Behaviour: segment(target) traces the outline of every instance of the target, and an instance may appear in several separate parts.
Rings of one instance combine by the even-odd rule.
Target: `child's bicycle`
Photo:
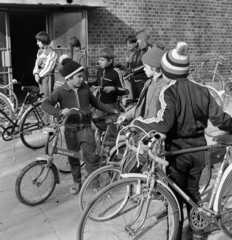
[[[192,207],[190,214],[190,227],[196,231],[208,229],[208,233],[218,230],[218,226],[228,237],[232,238],[232,226],[231,222],[232,210],[232,190],[231,186],[232,178],[231,150],[232,142],[232,135],[228,134],[218,136],[213,139],[218,143],[216,145],[180,150],[181,151],[190,152],[208,150],[217,150],[226,149],[226,153],[224,158],[220,159],[221,163],[211,195],[210,200],[196,203],[174,183],[172,179],[164,173],[160,166],[167,166],[168,162],[164,158],[165,155],[173,155],[179,151],[163,153],[165,135],[156,132],[147,134],[149,142],[148,146],[149,164],[148,172],[144,174],[134,173],[120,175],[123,179],[113,183],[102,189],[87,205],[78,222],[77,235],[77,240],[98,239],[109,239],[114,240],[119,239],[162,239],[177,240],[179,222],[181,218],[181,213],[177,199],[173,191],[170,186],[176,190]],[[134,145],[128,140],[132,137],[132,132],[127,135],[127,146],[139,154],[145,152]],[[209,164],[215,164],[215,158],[208,157]]]
[[[42,203],[50,197],[55,188],[56,184],[60,183],[59,171],[60,167],[59,165],[52,163],[57,159],[62,160],[57,157],[61,156],[66,163],[67,159],[67,156],[72,156],[73,158],[82,159],[80,152],[71,151],[66,148],[62,147],[59,143],[62,137],[62,129],[68,117],[68,115],[59,123],[54,123],[56,127],[48,127],[43,130],[47,135],[47,139],[45,147],[45,157],[38,157],[37,160],[27,165],[21,172],[17,178],[15,187],[16,195],[19,201],[24,204],[30,206],[34,206],[38,205]],[[92,120],[98,125],[107,124],[117,120],[117,114],[111,114]],[[102,140],[99,155],[100,159],[99,165],[102,166],[104,159],[104,155],[103,153],[106,146],[105,142],[109,128],[108,125],[106,131]],[[82,114],[86,114],[84,112],[76,108],[72,108],[69,113],[74,110]],[[83,166],[85,162],[81,161],[81,166]]]

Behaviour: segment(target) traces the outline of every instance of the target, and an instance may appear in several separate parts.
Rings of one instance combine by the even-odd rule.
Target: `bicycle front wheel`
[[[6,127],[6,124],[10,121],[6,118],[9,117],[11,120],[13,116],[13,112],[12,107],[10,103],[10,101],[4,94],[0,93],[0,127],[3,126],[1,127]]]
[[[109,165],[100,168],[93,172],[85,181],[81,189],[79,196],[79,205],[82,211],[86,206],[86,205],[96,194],[98,192],[103,188],[107,186],[113,182],[118,180],[120,177],[121,171],[119,167],[115,167],[111,165]]]
[[[40,204],[44,202],[51,195],[54,190],[56,185],[56,180],[55,182],[56,176],[54,166],[48,167],[44,166],[48,163],[45,161],[34,161],[26,166],[21,172],[17,178],[15,187],[16,195],[19,201],[25,205],[31,206],[35,206]]]
[[[154,240],[163,239],[176,240],[177,238],[179,222],[179,211],[175,200],[169,192],[161,185],[157,184],[154,190],[152,191],[151,200],[147,201],[147,191],[146,187],[142,185],[142,190],[140,194],[136,193],[138,180],[143,181],[145,179],[132,178],[120,180],[102,189],[86,207],[79,220],[77,230],[77,240],[84,240],[93,239],[97,240],[108,239],[112,240],[125,239],[139,239],[144,240],[150,239]],[[98,221],[94,221],[90,218],[93,216],[98,216]],[[147,203],[149,208],[145,209]],[[105,216],[108,216],[105,221],[104,218]],[[114,214],[116,210],[118,214]]]
[[[221,215],[221,218],[219,218],[219,225],[221,230],[230,238],[232,238],[232,183],[232,172],[230,172],[221,188],[218,204],[218,208]]]
[[[222,78],[216,73],[206,71],[201,74],[201,80],[203,85],[207,85],[212,87],[218,91],[224,90],[224,82]]]
[[[46,141],[46,137],[44,133],[43,132],[43,127],[45,127],[45,123],[44,123],[42,118],[44,113],[43,112],[41,108],[41,102],[35,104],[35,106],[28,111],[23,118],[19,129],[20,133],[20,137],[24,145],[28,147],[28,148],[37,149],[45,146]]]

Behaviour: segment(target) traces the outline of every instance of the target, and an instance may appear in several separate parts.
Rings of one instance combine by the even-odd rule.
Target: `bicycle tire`
[[[9,121],[6,117],[6,116],[10,118],[11,120],[13,116],[13,111],[10,101],[4,94],[0,93],[0,108],[2,112],[0,112],[0,128],[1,126],[6,127],[6,125]]]
[[[224,132],[220,130],[215,126],[208,120],[208,125],[206,129],[204,130],[206,135],[209,137],[213,137],[220,134],[224,133]],[[207,85],[206,87],[208,88],[211,95],[215,100],[219,106],[223,107],[223,101],[220,95],[218,94],[217,90],[212,87]]]
[[[43,114],[43,112],[41,109],[41,102],[39,102],[34,105],[34,107],[29,110],[24,116],[19,127],[20,137],[22,141],[25,146],[32,149],[36,149],[44,147],[46,142],[46,137],[43,132],[43,127],[45,127],[45,123],[44,123],[42,118]]]
[[[230,238],[232,238],[232,194],[232,183],[231,185],[232,179],[232,172],[230,172],[222,186],[219,197],[218,205],[219,213],[220,213],[224,212],[218,220],[218,223],[220,228],[224,233],[226,235]]]
[[[16,195],[19,201],[23,204],[29,206],[35,206],[40,204],[47,200],[53,192],[55,188],[56,184],[56,170],[54,166],[52,164],[49,168],[49,171],[47,176],[45,180],[43,182],[41,186],[36,186],[35,181],[34,183],[36,176],[37,178],[42,168],[46,163],[47,165],[47,161],[34,161],[26,166],[21,172],[17,178],[16,181],[15,189]],[[40,195],[42,192],[42,187],[48,190],[44,193],[44,196],[39,197],[35,197],[35,199],[30,199],[26,194],[30,196],[30,197],[36,194]],[[47,182],[47,177],[51,175],[51,183],[48,183],[48,187],[45,186]],[[25,185],[25,192],[24,189],[24,180],[25,182],[27,177],[29,179],[29,183]],[[31,194],[29,193],[30,185],[31,185],[33,189],[33,193]],[[32,169],[36,167],[39,166],[38,170]],[[29,173],[28,177],[27,173]]]
[[[199,191],[201,195],[204,195],[205,190],[208,188],[212,175],[212,166],[206,165],[201,174],[201,175],[199,183]]]
[[[127,179],[123,179],[113,183],[102,189],[90,202],[80,216],[77,228],[77,240],[99,239],[112,239],[110,240],[121,239],[150,239],[154,240],[159,239],[163,239],[161,235],[165,235],[167,239],[172,240],[177,239],[179,224],[179,213],[176,201],[170,193],[161,185],[158,182],[152,193],[153,198],[157,192],[161,198],[158,201],[152,198],[147,212],[146,219],[139,231],[139,232],[133,235],[132,226],[134,223],[137,227],[142,221],[141,216],[143,213],[144,202],[146,198],[146,190],[144,189],[141,194],[135,194],[127,192],[128,187],[134,191],[137,187],[129,187],[136,185],[138,180],[144,181],[144,178],[129,178]],[[90,216],[92,216],[91,211],[96,212],[101,207],[106,208],[100,213],[103,214],[107,213],[108,209],[111,210],[111,205],[113,208],[119,203],[124,202],[125,198],[128,198],[128,200],[121,210],[116,214],[106,220],[93,221]],[[167,223],[164,221],[172,221],[171,229],[168,229]],[[114,202],[111,201],[112,193],[115,193],[116,201]],[[104,203],[101,201],[104,197]],[[136,218],[135,214],[139,216]],[[122,188],[123,192],[120,192]],[[124,222],[128,221],[127,224]]]
[[[105,166],[98,169],[88,176],[81,188],[81,190],[79,194],[79,205],[81,210],[83,211],[85,207],[89,200],[93,198],[96,194],[99,191],[106,186],[114,181],[119,179],[121,172],[120,168],[112,165],[107,165],[109,166]],[[96,189],[98,191],[93,191]]]
[[[202,84],[205,85],[211,86],[212,87],[218,91],[224,90],[224,82],[222,78],[221,78],[219,74],[208,71],[201,73],[201,76],[200,76]]]

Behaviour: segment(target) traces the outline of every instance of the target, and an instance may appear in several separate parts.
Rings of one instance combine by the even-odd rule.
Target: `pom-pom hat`
[[[176,48],[169,51],[165,53],[161,60],[161,68],[162,72],[166,77],[170,79],[187,78],[188,73],[189,69],[189,59],[188,54],[189,46],[184,42],[179,42],[176,47]]]
[[[63,59],[62,63],[63,67],[60,71],[61,74],[64,78],[66,80],[73,76],[79,72],[84,70],[83,66],[82,66],[76,62],[68,58],[64,58],[66,59]]]

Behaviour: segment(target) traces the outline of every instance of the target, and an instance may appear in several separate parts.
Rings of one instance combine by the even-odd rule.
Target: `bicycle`
[[[120,180],[120,174],[126,173],[133,172],[137,171],[136,168],[137,163],[135,163],[136,155],[133,151],[129,150],[126,143],[125,138],[120,138],[120,134],[125,131],[126,134],[128,128],[126,127],[119,131],[118,138],[121,141],[116,141],[116,146],[113,147],[110,152],[108,158],[106,162],[106,166],[101,167],[95,171],[87,178],[82,186],[79,196],[79,205],[81,210],[83,211],[86,205],[89,201],[91,199],[103,188],[116,181]],[[202,196],[208,187],[211,179],[212,173],[213,165],[207,164],[202,173],[200,181],[200,188],[199,190]],[[141,163],[145,163],[146,159],[141,155],[139,157]],[[146,149],[148,146],[142,146]]]
[[[19,103],[18,104],[18,99],[16,95],[12,89],[11,86],[14,84],[18,84],[18,81],[15,79],[13,79],[12,82],[5,86],[1,85],[0,84],[0,89],[1,93],[3,93],[10,101],[12,107],[13,113],[16,113],[18,109]]]
[[[164,239],[177,240],[179,220],[181,215],[178,202],[175,195],[170,186],[173,188],[193,207],[190,213],[190,222],[191,228],[197,231],[210,227],[208,233],[217,229],[218,230],[216,223],[218,222],[220,228],[227,236],[232,237],[231,219],[230,215],[232,211],[231,206],[231,188],[232,174],[231,155],[232,135],[223,135],[215,137],[217,144],[209,146],[195,148],[185,149],[179,151],[163,153],[163,142],[165,135],[158,133],[150,133],[149,138],[148,151],[150,168],[147,174],[121,174],[123,179],[113,183],[101,190],[86,207],[79,220],[77,230],[77,239],[95,239],[116,239],[120,236],[121,239]],[[224,159],[217,159],[221,163],[209,202],[203,201],[196,203],[175,184],[163,171],[159,166],[159,164],[167,166],[168,162],[163,157],[168,154],[170,155],[197,151],[207,150],[214,149],[220,149],[224,148],[226,153]],[[127,141],[128,146],[137,151],[141,151],[132,145]],[[93,221],[93,215],[97,221]],[[213,159],[209,159],[209,163]],[[215,163],[214,159],[211,163]]]
[[[0,113],[3,115],[4,126],[1,122],[2,132],[2,138],[6,141],[10,141],[16,138],[20,137],[24,145],[29,148],[36,149],[43,147],[45,145],[45,141],[42,129],[46,125],[43,120],[43,112],[41,109],[41,101],[36,101],[42,98],[42,94],[40,94],[39,88],[34,86],[23,86],[22,89],[23,91],[27,92],[25,99],[19,112],[16,116],[16,120],[13,120],[13,112],[10,116],[0,109]],[[30,106],[26,107],[29,102]]]
[[[62,137],[61,133],[61,129],[64,125],[68,117],[68,115],[59,123],[54,123],[56,127],[45,128],[44,131],[46,133],[47,137],[45,148],[45,153],[46,157],[40,157],[35,161],[27,165],[21,172],[17,178],[15,187],[16,195],[19,201],[25,205],[31,206],[35,206],[40,204],[47,200],[50,196],[54,190],[56,185],[60,183],[59,172],[57,166],[53,162],[57,160],[55,154],[60,155],[66,159],[67,156],[71,156],[75,158],[81,159],[81,155],[80,152],[71,151],[59,145],[58,142]],[[117,119],[115,114],[110,114],[112,115],[105,116],[95,119],[95,123],[102,124],[102,122],[111,122]],[[106,133],[101,146],[99,165],[101,165],[103,161],[103,149],[105,145]],[[71,108],[69,113],[74,109],[82,114],[86,114],[84,112],[76,108]],[[80,163],[83,167],[84,162]]]

